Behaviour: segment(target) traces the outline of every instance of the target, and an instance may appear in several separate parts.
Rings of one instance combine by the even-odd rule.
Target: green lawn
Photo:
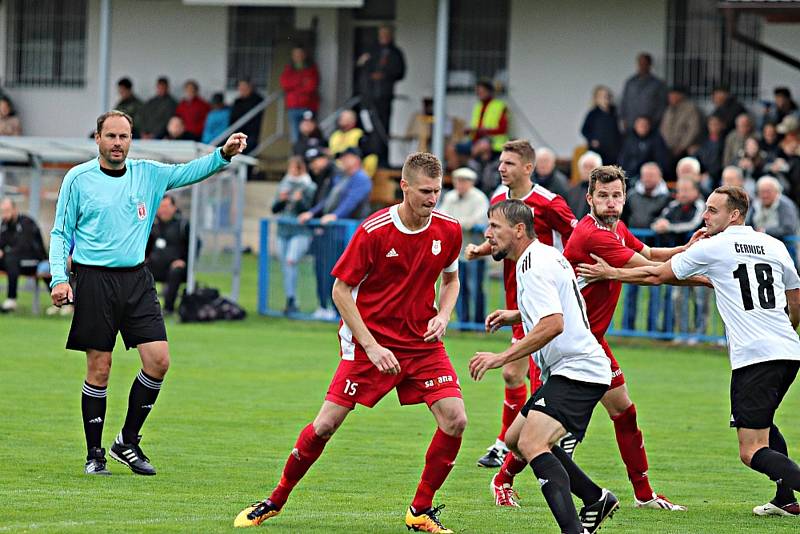
[[[63,350],[69,321],[63,318],[32,318],[23,308],[17,316],[0,316],[0,532],[135,532],[158,531],[207,532],[230,531],[233,518],[244,505],[264,497],[275,482],[299,431],[315,415],[337,362],[336,326],[250,316],[244,323],[189,325],[168,321],[173,365],[144,434],[143,446],[160,473],[155,478],[138,477],[111,461],[112,477],[87,477],[82,474],[84,449],[80,412],[80,389],[85,367],[82,355]],[[772,497],[773,487],[766,478],[745,468],[738,462],[735,432],[728,428],[728,362],[724,354],[714,349],[677,349],[665,344],[632,344],[612,340],[627,375],[645,434],[655,488],[690,509],[687,513],[636,510],[632,505],[632,493],[614,441],[613,426],[599,409],[575,458],[595,479],[618,494],[623,507],[601,532],[649,533],[798,532],[800,518],[758,518],[750,510]],[[405,532],[402,518],[415,489],[434,424],[425,407],[400,407],[392,394],[375,409],[357,408],[297,489],[282,514],[262,527],[275,532]],[[447,504],[442,521],[457,532],[558,532],[531,472],[525,471],[518,478],[522,509],[496,509],[487,488],[491,474],[474,463],[497,433],[503,384],[497,370],[479,385],[467,379],[467,360],[476,349],[500,350],[505,336],[449,333],[447,347],[461,377],[470,421],[457,465],[436,500]],[[104,441],[107,447],[122,424],[129,386],[138,368],[138,356],[118,349],[109,387],[109,404]],[[800,395],[795,387],[784,402],[778,421],[794,455],[800,457],[800,427],[789,417],[800,410]],[[245,271],[243,303],[253,311],[255,273],[249,258]]]

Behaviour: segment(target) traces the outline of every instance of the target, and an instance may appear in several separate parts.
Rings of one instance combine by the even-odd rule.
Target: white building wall
[[[761,95],[763,99],[773,100],[773,90],[775,86],[788,86],[792,92],[793,98],[797,101],[800,96],[800,71],[768,56],[762,54],[761,67]],[[766,44],[778,49],[800,60],[800,24],[777,24],[765,23],[763,29],[761,40]]]
[[[530,2],[526,0],[512,0],[509,56],[510,94],[548,145],[562,156],[570,156],[575,146],[583,142],[580,132],[583,118],[590,107],[592,88],[598,84],[608,85],[618,97],[626,79],[635,72],[635,57],[639,51],[649,51],[653,57],[655,74],[663,78],[666,35],[666,0],[634,0],[612,3],[577,0],[562,0],[558,2]],[[521,120],[512,118],[515,133],[520,136],[537,137],[523,126]]]

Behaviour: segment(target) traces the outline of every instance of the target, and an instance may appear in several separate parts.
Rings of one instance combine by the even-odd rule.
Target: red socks
[[[501,442],[505,440],[505,434],[526,402],[528,392],[526,383],[516,388],[510,388],[506,387],[504,403],[502,413],[502,426],[498,438]]]
[[[523,471],[528,464],[524,459],[519,459],[510,451],[505,457],[504,462],[495,478],[495,483],[499,486],[506,483],[513,485],[514,476]]]
[[[416,493],[412,503],[414,511],[419,512],[427,510],[432,507],[433,496],[442,485],[452,469],[462,441],[462,437],[451,436],[437,428],[426,454],[426,461]]]
[[[316,434],[312,424],[308,424],[301,432],[289,457],[286,462],[280,482],[268,499],[279,508],[283,507],[291,491],[322,453],[327,441]]]
[[[633,404],[618,416],[611,418],[614,424],[617,442],[622,459],[626,466],[629,478],[633,486],[636,498],[641,501],[647,501],[653,498],[653,490],[650,485],[647,474],[648,464],[642,433],[637,424],[635,404]]]

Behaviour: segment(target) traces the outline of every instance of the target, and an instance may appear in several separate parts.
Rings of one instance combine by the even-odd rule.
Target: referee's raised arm
[[[233,133],[222,147],[212,153],[184,164],[165,166],[168,174],[167,190],[173,189],[193,184],[203,180],[211,176],[231,161],[232,157],[243,152],[247,145],[247,136],[242,133]]]

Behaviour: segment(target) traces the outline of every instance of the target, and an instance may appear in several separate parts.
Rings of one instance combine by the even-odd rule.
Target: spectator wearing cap
[[[210,110],[206,118],[201,141],[206,144],[209,144],[227,129],[230,123],[230,119],[231,111],[230,107],[225,105],[223,93],[219,92],[213,94],[210,103]]]
[[[316,64],[309,60],[306,50],[302,46],[298,45],[292,48],[290,61],[285,67],[280,77],[280,84],[285,94],[285,100],[289,125],[291,143],[295,144],[298,140],[300,135],[300,124],[306,112],[317,112],[319,107],[319,73]]]
[[[156,84],[156,94],[143,105],[135,118],[134,123],[138,125],[141,137],[144,139],[162,139],[166,134],[167,122],[174,116],[177,106],[177,101],[171,96],[168,77],[158,77]]]
[[[474,186],[478,177],[474,170],[466,167],[455,169],[452,174],[454,189],[444,195],[439,209],[444,213],[456,218],[461,224],[463,235],[461,252],[459,258],[459,280],[461,289],[456,306],[456,310],[459,321],[463,323],[483,323],[485,318],[485,298],[483,286],[486,263],[485,258],[471,261],[467,261],[464,255],[465,248],[470,243],[478,245],[484,241],[483,230],[487,222],[487,213],[489,206],[489,201],[486,195]]]
[[[619,130],[617,111],[613,103],[612,93],[608,87],[600,85],[596,87],[593,92],[594,106],[585,117],[581,132],[585,138],[589,149],[599,154],[603,161],[607,164],[615,164],[621,147],[622,137]]]
[[[137,117],[144,103],[134,94],[132,81],[126,77],[118,79],[117,86],[119,98],[113,109],[121,111],[133,118]],[[135,120],[134,122],[133,135],[134,139],[139,137],[139,130]]]
[[[725,136],[734,129],[736,117],[747,111],[734,95],[731,94],[729,88],[725,85],[717,85],[712,92],[712,102],[714,106],[713,114],[719,117],[723,124],[723,136]]]
[[[299,136],[297,140],[293,145],[292,150],[294,155],[303,156],[307,163],[306,153],[311,149],[319,149],[323,150],[327,149],[327,142],[318,126],[314,112],[307,110],[303,112],[301,120],[299,124]]]
[[[314,218],[319,218],[319,227],[315,229],[313,248],[315,259],[315,269],[317,277],[317,293],[320,306],[314,316],[319,319],[332,320],[337,317],[332,305],[331,294],[334,280],[330,273],[336,261],[343,251],[346,241],[344,226],[332,224],[341,219],[362,219],[370,213],[369,197],[372,189],[372,181],[362,168],[362,152],[356,147],[349,147],[336,156],[343,172],[335,174],[323,184],[319,201],[307,211],[300,214],[296,219],[299,224],[305,224]]]
[[[332,183],[334,176],[341,173],[341,171],[327,152],[320,148],[310,148],[305,152],[303,156],[307,164],[310,176],[317,186],[312,205],[315,205],[320,202],[323,191],[329,187],[326,184]]]
[[[728,134],[725,139],[725,144],[723,152],[723,165],[727,166],[737,163],[738,157],[744,148],[744,145],[747,138],[754,135],[754,124],[749,114],[745,112],[736,117],[735,124],[735,129]]]
[[[774,88],[774,106],[766,106],[764,118],[765,122],[771,122],[778,125],[786,116],[798,114],[798,104],[793,100],[790,89],[787,87],[782,86]]]
[[[556,166],[556,155],[550,148],[543,147],[536,150],[536,163],[532,178],[533,182],[565,198],[569,189],[569,182],[567,178]]]
[[[668,105],[664,113],[660,127],[660,132],[670,152],[673,163],[687,155],[689,148],[697,142],[701,132],[701,113],[695,104],[688,98],[686,88],[675,86],[669,89],[667,97]]]
[[[623,122],[623,129],[627,131],[633,129],[635,121],[642,116],[648,117],[655,128],[659,125],[667,103],[667,88],[664,82],[652,74],[652,57],[649,53],[643,52],[637,56],[637,72],[628,79],[624,86],[620,107],[620,115]]]
[[[207,116],[210,111],[210,105],[199,94],[199,84],[194,80],[187,80],[183,85],[184,96],[178,104],[175,115],[182,119],[187,133],[195,140],[201,139],[205,123]]]
[[[495,89],[491,80],[482,79],[477,82],[475,89],[478,101],[474,104],[469,127],[465,132],[469,135],[469,139],[472,144],[479,139],[485,137],[489,137],[493,153],[499,156],[503,146],[509,139],[509,112],[504,101],[495,97]]]

